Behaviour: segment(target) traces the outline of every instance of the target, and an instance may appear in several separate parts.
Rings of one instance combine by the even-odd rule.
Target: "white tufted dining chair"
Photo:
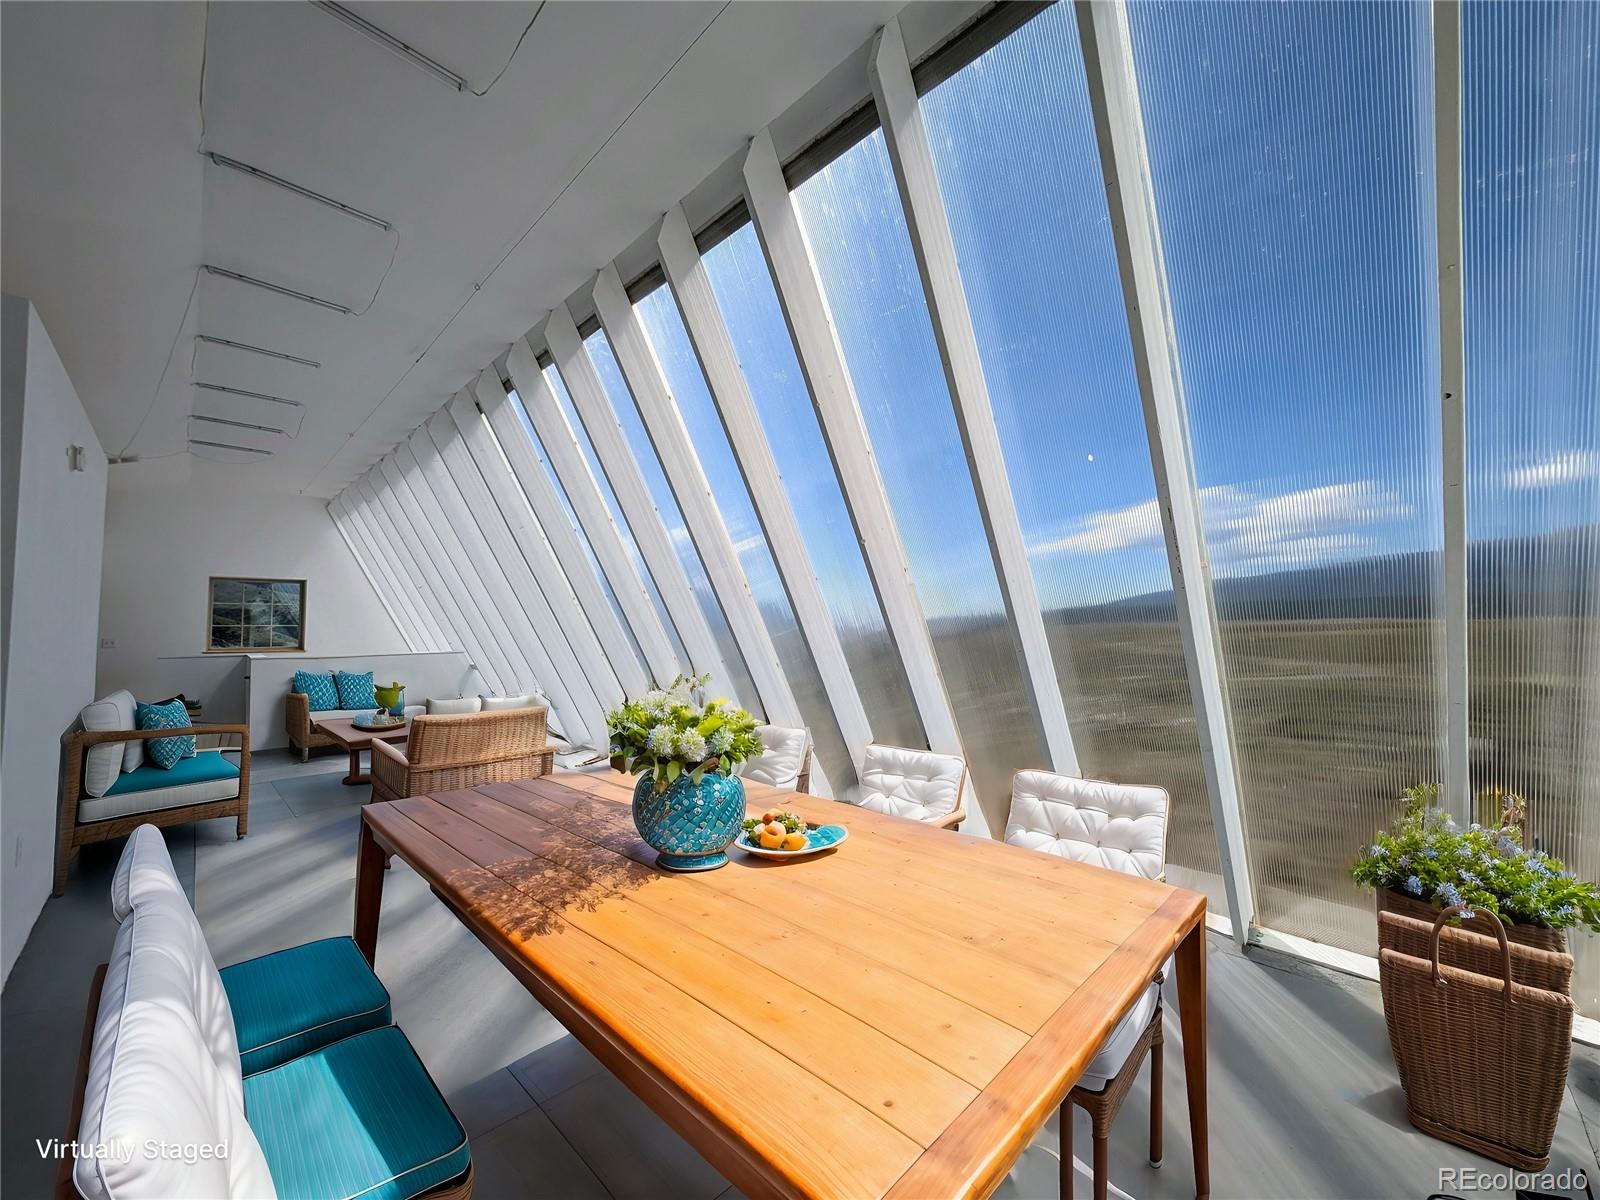
[[[1041,770],[1016,771],[1005,839],[1007,843],[1151,879],[1163,879],[1170,800],[1165,789],[1069,777]],[[1093,1181],[1096,1200],[1107,1197],[1108,1132],[1148,1050],[1151,1062],[1150,1162],[1159,1167],[1161,1159],[1163,1045],[1161,982],[1172,970],[1171,957],[1102,1044],[1061,1107],[1061,1197],[1069,1200],[1072,1175],[1072,1105],[1076,1103],[1090,1114],[1093,1128]]]
[[[883,814],[921,821],[944,828],[955,828],[966,816],[962,802],[967,766],[961,757],[907,748],[869,744],[864,752],[859,786],[847,797],[847,801]]]
[[[753,782],[804,793],[809,792],[812,741],[808,729],[762,725],[754,731],[762,738],[765,749],[762,754],[746,761],[738,768],[737,774]]]

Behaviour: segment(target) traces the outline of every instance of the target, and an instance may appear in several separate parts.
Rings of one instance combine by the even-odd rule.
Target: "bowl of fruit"
[[[804,857],[835,847],[846,839],[848,832],[844,826],[807,823],[801,816],[789,810],[769,809],[758,818],[746,818],[735,844],[747,853],[769,859],[784,859]]]

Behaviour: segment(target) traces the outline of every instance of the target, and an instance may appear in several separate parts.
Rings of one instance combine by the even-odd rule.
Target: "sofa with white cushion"
[[[63,1158],[55,1194],[89,1200],[154,1200],[171,1197],[264,1200],[278,1196],[362,1198],[366,1200],[468,1200],[474,1175],[467,1136],[402,1032],[391,1023],[388,994],[349,938],[326,939],[218,970],[157,830],[145,825],[130,838],[112,886],[113,913],[120,923],[109,962],[97,970],[69,1123],[75,1154]]]
[[[64,736],[65,757],[52,894],[63,895],[70,864],[82,846],[125,836],[142,823],[165,827],[220,817],[235,817],[237,838],[248,833],[250,750],[248,727],[243,724],[203,724],[190,727],[195,734],[237,737],[238,748],[202,749],[166,770],[145,759],[146,742],[187,732],[168,728],[141,730],[134,728],[137,704],[132,694],[122,689],[84,707],[73,730]]]

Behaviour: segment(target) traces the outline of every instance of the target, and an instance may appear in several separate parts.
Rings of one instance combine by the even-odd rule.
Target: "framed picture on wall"
[[[211,577],[209,581],[206,653],[304,652],[305,648],[304,629],[306,581],[225,577]]]

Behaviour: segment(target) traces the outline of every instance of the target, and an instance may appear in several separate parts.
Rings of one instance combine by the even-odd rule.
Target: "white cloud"
[[[1374,551],[1379,544],[1371,528],[1412,516],[1414,508],[1397,494],[1370,480],[1361,480],[1265,496],[1231,484],[1202,489],[1200,496],[1209,551],[1214,564],[1258,566],[1308,564]],[[1141,546],[1161,545],[1163,536],[1158,505],[1155,498],[1133,506],[1088,514],[1056,536],[1030,545],[1030,554],[1100,553]]]
[[[1548,457],[1508,471],[1503,479],[1507,487],[1521,490],[1552,487],[1600,477],[1600,451],[1570,451]]]

